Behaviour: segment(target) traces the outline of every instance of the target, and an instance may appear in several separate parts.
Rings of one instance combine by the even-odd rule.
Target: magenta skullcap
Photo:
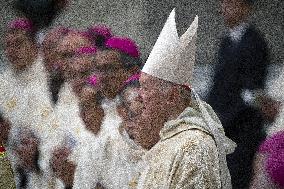
[[[141,75],[140,71],[139,73],[137,73],[131,76],[125,81],[124,80],[124,85],[128,85],[129,83],[134,81],[138,81]]]
[[[265,167],[266,171],[271,179],[282,188],[283,186],[284,188],[284,131],[280,131],[268,138],[261,144],[259,148],[259,152],[267,154],[267,158],[265,163]]]
[[[273,152],[284,148],[284,131],[280,131],[268,138],[261,144],[259,148],[259,152],[264,153],[271,153]]]
[[[94,87],[97,86],[98,82],[98,77],[95,75],[93,75],[89,77],[86,81],[89,85],[94,86]]]
[[[20,18],[16,19],[10,22],[8,27],[10,28],[8,29],[20,29],[25,31],[32,32],[34,28],[33,29],[33,25],[32,21],[28,20],[30,19],[24,18]]]
[[[139,58],[140,54],[139,49],[138,51],[138,46],[136,45],[134,41],[128,38],[116,37],[112,37],[106,41],[106,47],[108,48],[115,49],[130,56],[135,58]]]

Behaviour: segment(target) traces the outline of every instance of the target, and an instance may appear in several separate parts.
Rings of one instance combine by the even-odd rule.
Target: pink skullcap
[[[124,85],[128,85],[130,82],[134,81],[138,81],[141,75],[141,73],[137,73],[131,76],[125,81],[124,80]]]
[[[97,52],[97,48],[94,46],[84,46],[86,47],[81,47],[77,49],[76,50],[76,54],[81,55],[93,55]]]
[[[29,32],[33,31],[33,24],[29,19],[25,18],[20,18],[16,19],[10,22],[9,25],[9,29],[19,29],[24,30]]]
[[[267,160],[265,165],[266,171],[271,179],[273,181],[281,187],[279,188],[284,188],[284,149],[281,150],[277,152],[271,153]]]
[[[96,25],[98,26],[94,26],[88,29],[88,33],[91,35],[92,35],[96,34],[95,35],[104,37],[106,40],[112,37],[113,34],[112,33],[111,29],[108,27],[104,25]]]
[[[119,50],[119,51],[135,58],[139,58],[140,54],[137,46],[134,41],[128,38],[112,37],[106,41],[106,47]]]
[[[284,149],[284,131],[280,131],[273,135],[269,138],[268,138],[261,144],[259,148],[259,152],[264,153],[272,153],[276,151]]]
[[[90,76],[87,80],[87,83],[93,86],[97,86],[98,82],[98,77],[95,75]]]

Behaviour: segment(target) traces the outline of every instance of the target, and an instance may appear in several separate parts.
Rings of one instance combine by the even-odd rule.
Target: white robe
[[[276,118],[275,120],[272,124],[268,126],[267,133],[270,136],[274,134],[279,131],[283,130],[284,128],[284,105],[283,107],[284,99],[284,93],[283,89],[284,85],[284,67],[283,67],[279,69],[281,70],[281,71],[278,77],[267,83],[266,90],[269,96],[278,101],[282,103],[282,105],[280,108],[279,113]],[[274,69],[273,71],[275,71]]]
[[[86,144],[96,136],[87,130],[85,124],[80,115],[79,100],[76,95],[73,91],[71,86],[69,83],[65,83],[62,88],[59,94],[58,104],[55,107],[55,111],[59,119],[61,129],[64,131],[64,135],[62,135],[62,142],[67,139],[69,147],[72,149],[72,153],[69,159],[76,164],[78,159],[80,155],[80,148]]]
[[[143,158],[146,164],[145,168],[141,173],[138,184],[137,189],[187,189],[221,189],[222,180],[220,176],[220,170],[218,153],[218,149],[212,136],[211,133],[204,129],[206,125],[201,112],[196,108],[188,107],[177,119],[167,122],[160,133],[160,141],[152,148],[147,152]]]
[[[141,163],[141,159],[144,153],[143,149],[132,143],[130,139],[127,139],[127,135],[119,133],[119,127],[122,121],[116,110],[118,99],[113,100],[103,100],[102,107],[104,110],[105,115],[101,129],[95,140],[89,143],[88,148],[83,149],[75,175],[74,189],[86,189],[95,188],[96,184],[99,183],[104,187],[109,189],[122,188],[120,189],[132,188],[137,184],[138,174],[143,167]]]
[[[70,84],[66,82],[60,90],[59,95],[58,101],[54,109],[56,116],[57,114],[59,125],[58,132],[59,134],[53,136],[45,143],[43,147],[46,155],[43,157],[45,157],[42,161],[43,166],[44,164],[45,169],[51,171],[50,164],[49,164],[53,150],[59,147],[66,146],[71,150],[71,154],[67,159],[76,165],[77,165],[80,158],[82,149],[86,148],[86,146],[90,145],[90,142],[96,139],[96,136],[86,129],[85,125],[83,121],[80,116],[79,101],[75,93],[74,93]]]

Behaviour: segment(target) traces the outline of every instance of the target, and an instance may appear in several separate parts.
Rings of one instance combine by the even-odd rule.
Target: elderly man
[[[231,188],[230,177],[225,158],[226,154],[233,150],[234,145],[230,139],[226,138],[219,120],[212,109],[208,104],[201,102],[197,94],[195,94],[195,100],[191,98],[191,92],[195,91],[189,88],[194,62],[195,52],[195,44],[197,28],[197,17],[189,28],[181,38],[178,37],[175,21],[175,11],[173,10],[170,15],[143,69],[140,80],[141,88],[141,94],[145,107],[143,111],[141,120],[135,125],[133,125],[131,134],[134,141],[148,150],[144,157],[145,163],[145,167],[141,174],[137,188],[141,189],[160,188],[166,189],[177,188],[210,188],[214,189],[218,188],[222,188],[226,189]]]

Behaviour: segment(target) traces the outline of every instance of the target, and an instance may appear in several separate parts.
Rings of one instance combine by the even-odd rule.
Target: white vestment
[[[45,166],[45,170],[50,170],[50,164],[49,164],[53,150],[59,147],[65,146],[71,150],[71,155],[67,158],[76,165],[78,165],[78,161],[80,158],[82,149],[86,148],[90,143],[90,142],[96,138],[94,134],[87,130],[83,121],[80,116],[79,101],[75,93],[74,93],[70,84],[66,82],[61,89],[59,93],[57,105],[54,108],[55,113],[58,118],[59,127],[58,129],[58,133],[51,138],[44,144],[44,148],[46,153],[45,157],[42,162]]]
[[[17,159],[15,155],[10,149],[9,144],[15,140],[13,130],[14,127],[29,127],[37,134],[41,142],[39,147],[40,151],[39,164],[44,173],[49,176],[43,177],[51,182],[55,182],[50,173],[45,171],[41,160],[46,155],[42,144],[45,144],[51,136],[53,136],[58,133],[56,131],[59,126],[57,118],[53,110],[52,103],[49,96],[46,71],[43,62],[42,57],[39,55],[35,62],[28,68],[21,72],[17,73],[10,67],[0,74],[0,109],[4,117],[10,121],[12,126],[11,131],[9,134],[9,138],[7,150],[12,166],[15,170]],[[42,182],[47,182],[46,180]]]
[[[197,107],[187,107],[184,111],[177,119],[167,122],[160,133],[160,140],[154,147],[149,150],[143,158],[146,164],[145,168],[142,172],[137,189],[171,189],[175,188],[186,189],[201,189],[205,188],[216,189],[221,188],[220,168],[219,166],[218,149],[212,136],[205,128],[206,123]],[[211,108],[207,105],[207,111],[214,113]]]
[[[141,162],[142,157],[144,153],[144,150],[138,146],[132,143],[130,139],[128,139],[126,133],[122,134],[119,133],[119,127],[122,121],[116,109],[118,103],[118,99],[113,100],[103,100],[102,105],[105,114],[100,132],[98,133],[97,138],[89,143],[88,148],[83,149],[75,175],[74,189],[88,189],[95,188],[96,184],[99,183],[104,187],[110,189],[114,189],[119,188],[124,189],[131,188],[135,188],[138,180],[140,170],[143,169]]]

